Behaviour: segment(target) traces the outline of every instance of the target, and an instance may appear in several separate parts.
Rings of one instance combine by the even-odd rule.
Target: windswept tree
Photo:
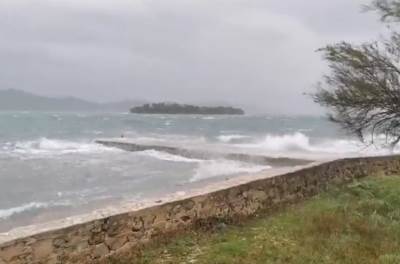
[[[318,91],[313,95],[316,102],[330,109],[330,119],[339,124],[347,131],[358,136],[364,143],[375,143],[377,137],[384,135],[385,143],[392,148],[400,142],[400,35],[393,30],[389,37],[373,43],[367,43],[359,45],[353,45],[349,43],[343,42],[320,49],[330,68],[330,72],[318,86]],[[383,21],[397,22],[400,18],[400,0],[375,0],[369,8],[378,12],[381,16]]]
[[[398,22],[400,19],[400,1],[398,0],[374,0],[371,5],[366,7],[367,10],[370,10],[377,11],[381,17],[382,21],[387,21]]]

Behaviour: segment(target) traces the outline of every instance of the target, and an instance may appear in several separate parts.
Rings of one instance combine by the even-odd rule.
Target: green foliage
[[[192,114],[213,115],[243,115],[244,111],[241,109],[230,107],[224,107],[220,106],[216,107],[205,107],[190,105],[184,105],[173,103],[156,103],[152,104],[146,104],[142,106],[132,108],[130,111],[133,113],[144,114],[142,113],[151,114]]]
[[[333,263],[360,263],[364,264],[373,263],[380,263],[385,264],[400,263],[400,177],[387,177],[385,178],[372,178],[343,187],[329,190],[329,192],[303,204],[288,209],[272,217],[264,216],[251,221],[241,226],[232,226],[223,231],[215,233],[196,233],[173,241],[167,246],[146,251],[142,259],[129,263],[150,264],[162,263],[235,264],[250,263],[254,264],[277,263]]]
[[[331,71],[330,75],[326,75],[317,92],[314,96],[316,102],[331,109],[331,120],[338,123],[349,132],[356,135],[365,143],[367,135],[372,135],[370,141],[374,144],[374,136],[384,134],[388,142],[394,147],[400,140],[400,70],[397,65],[400,60],[400,38],[399,34],[393,34],[391,39],[382,43],[367,44],[356,46],[344,42],[326,47],[321,50],[329,64]]]

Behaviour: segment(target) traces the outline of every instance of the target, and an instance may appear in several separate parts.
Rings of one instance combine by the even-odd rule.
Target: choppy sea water
[[[270,156],[278,156],[315,158],[383,154],[382,150],[364,147],[356,140],[345,135],[339,128],[320,117],[256,116],[184,116],[78,113],[0,112],[0,232],[5,232],[16,227],[88,212],[119,201],[135,201],[176,191],[177,187],[203,180],[258,172],[272,167],[267,165],[260,165],[223,159],[207,160],[192,159],[153,150],[138,152],[127,152],[117,149],[105,147],[93,142],[98,138],[126,137],[149,143],[160,144],[164,143],[195,147],[211,146],[221,151],[239,150],[246,153],[255,153]]]

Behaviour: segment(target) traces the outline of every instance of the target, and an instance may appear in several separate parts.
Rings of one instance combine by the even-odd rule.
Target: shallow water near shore
[[[87,113],[57,113],[3,112],[0,116],[0,232],[6,232],[17,227],[85,213],[121,202],[139,202],[145,199],[152,199],[181,190],[193,183],[255,173],[274,168],[268,164],[257,164],[236,160],[190,158],[153,150],[129,152],[96,144],[94,139],[120,137],[129,138],[139,142],[157,145],[172,145],[194,149],[203,148],[228,153],[232,152],[245,153],[275,157],[301,157],[311,159],[319,159],[348,156],[386,154],[374,148],[365,149],[354,139],[347,137],[336,127],[321,117],[251,116],[179,116]]]

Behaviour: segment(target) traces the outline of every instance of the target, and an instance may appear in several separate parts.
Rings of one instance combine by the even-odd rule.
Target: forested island
[[[130,111],[131,113],[144,114],[187,114],[208,115],[243,115],[246,113],[242,109],[230,107],[220,106],[214,107],[198,106],[185,104],[169,103],[155,103],[151,104],[145,104],[141,106],[131,108]]]

